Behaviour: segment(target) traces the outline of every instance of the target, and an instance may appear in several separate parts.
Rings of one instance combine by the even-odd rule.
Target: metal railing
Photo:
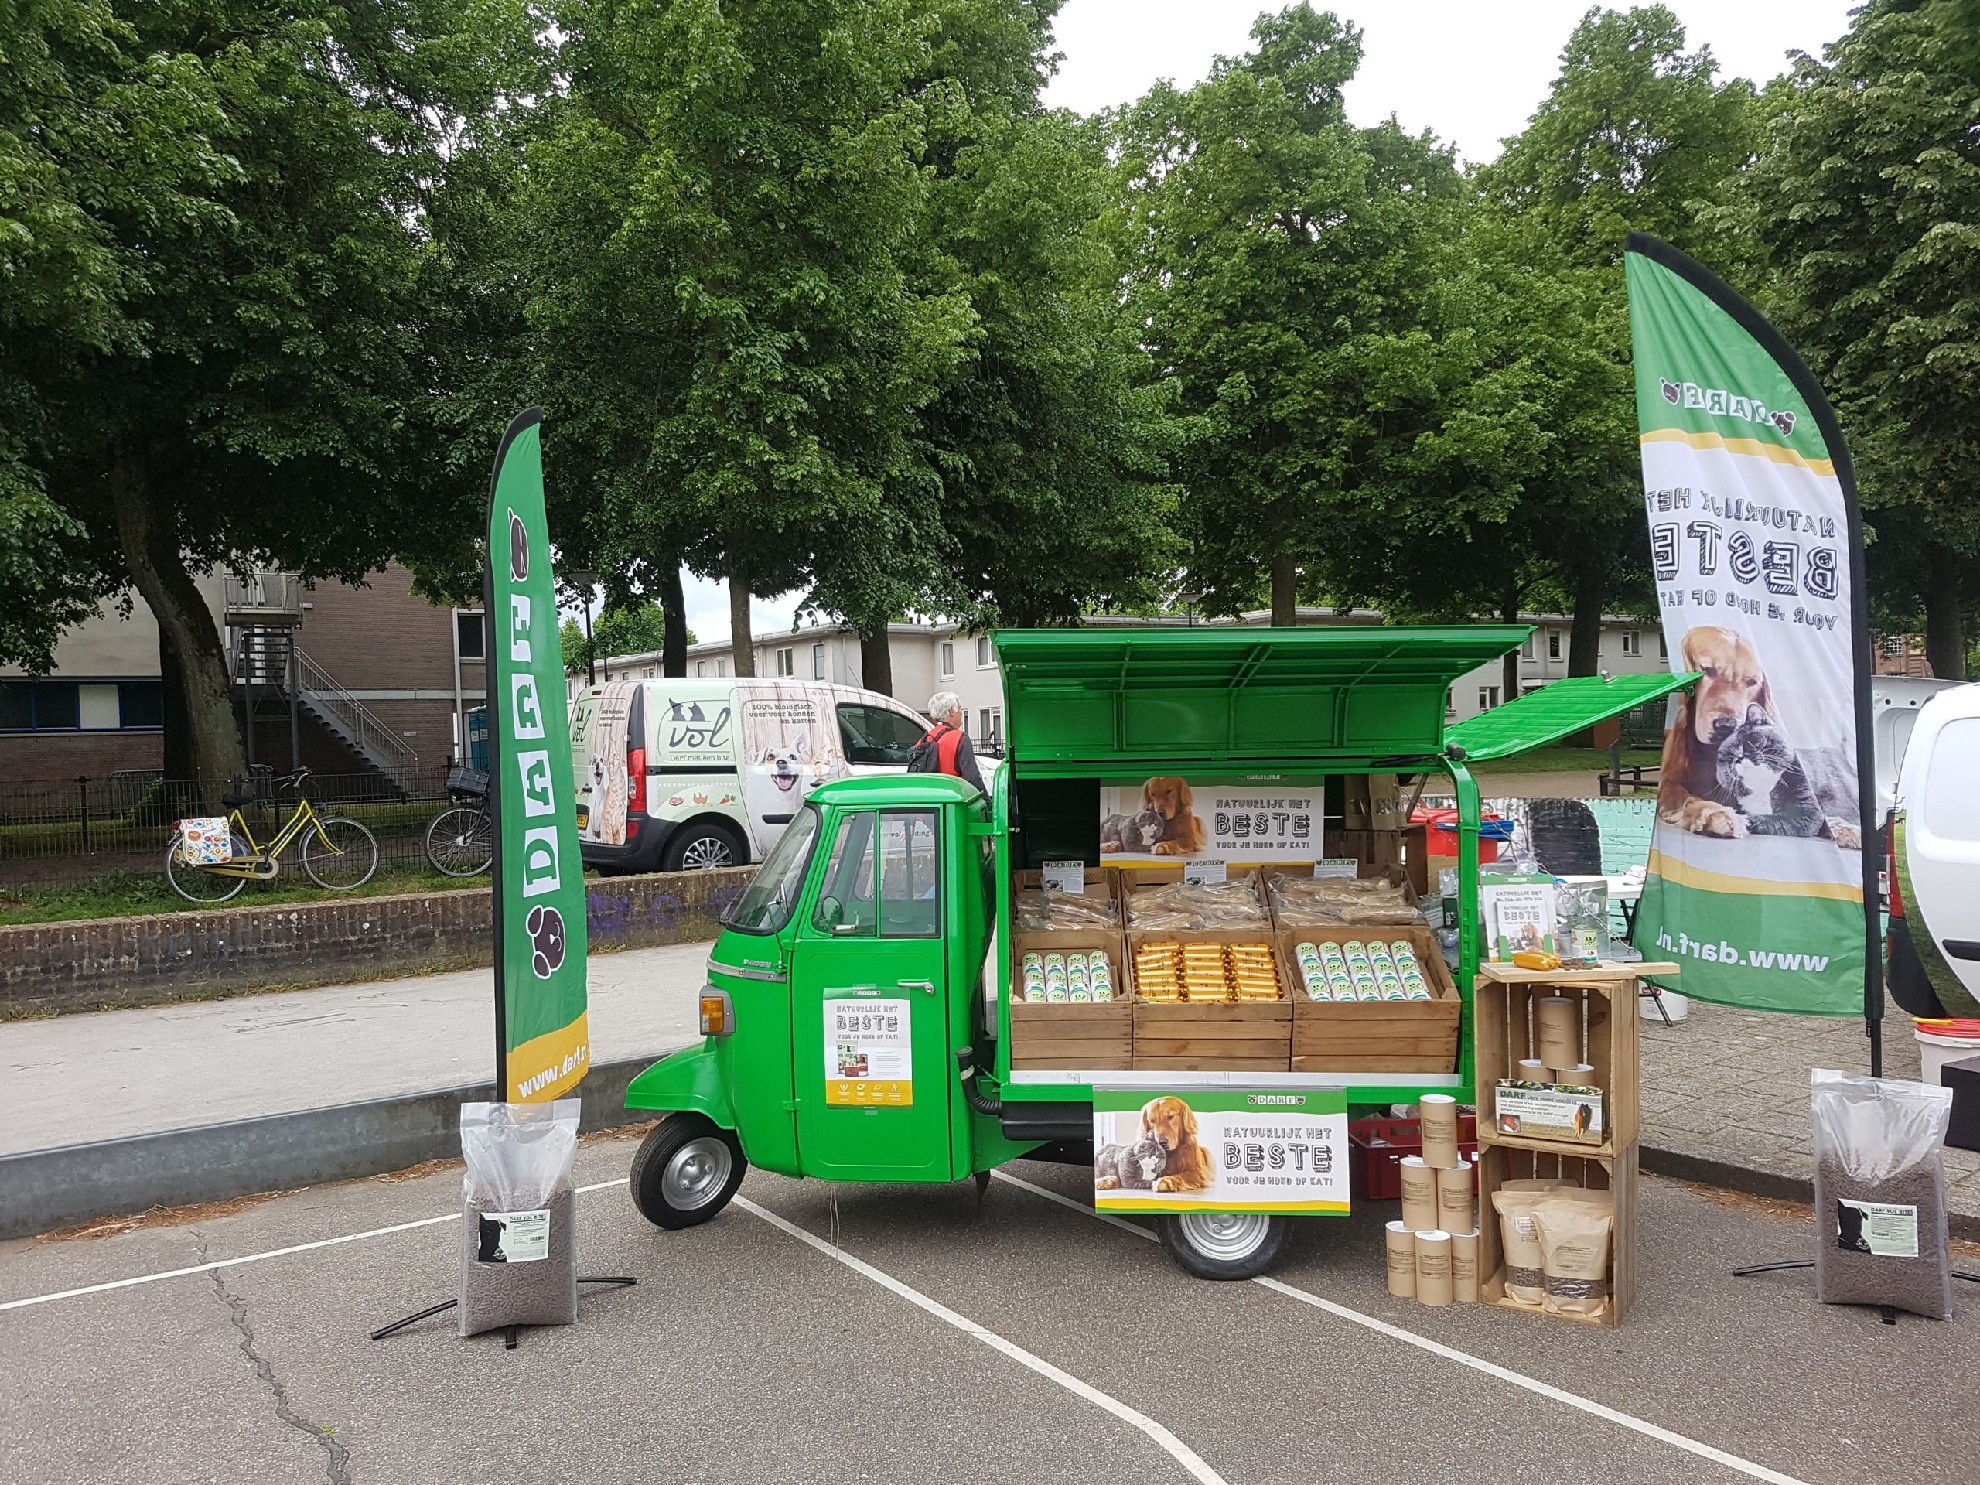
[[[378,718],[300,647],[294,651],[301,694],[327,715],[361,752],[404,787],[420,775],[420,759],[410,743]]]
[[[266,622],[277,616],[299,622],[302,611],[302,587],[300,575],[294,572],[257,571],[245,576],[228,574],[223,580],[223,606],[228,622]]]

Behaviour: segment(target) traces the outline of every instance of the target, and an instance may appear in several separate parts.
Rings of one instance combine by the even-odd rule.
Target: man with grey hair
[[[960,699],[953,691],[940,691],[931,697],[926,711],[935,724],[913,751],[908,767],[909,772],[943,773],[962,778],[987,795],[987,790],[976,763],[968,736],[963,729],[963,711]]]

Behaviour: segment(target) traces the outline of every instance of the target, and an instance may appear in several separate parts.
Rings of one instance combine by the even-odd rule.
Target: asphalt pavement
[[[450,1294],[457,1282],[458,1167],[292,1193],[236,1209],[158,1216],[113,1235],[0,1243],[0,1425],[8,1482],[470,1482],[540,1478],[618,1482],[1228,1482],[1233,1485],[1587,1478],[1614,1485],[1726,1480],[1972,1482],[1980,1432],[1970,1401],[1980,1296],[1948,1323],[1815,1305],[1805,1272],[1734,1279],[1735,1264],[1807,1252],[1807,1213],[1644,1179],[1638,1306],[1617,1330],[1470,1306],[1430,1310],[1384,1292],[1379,1203],[1344,1219],[1304,1219],[1268,1281],[1217,1286],[1183,1275],[1142,1229],[1094,1216],[1078,1170],[1018,1161],[988,1186],[838,1186],[751,1173],[738,1203],[700,1230],[660,1233],[634,1214],[623,1184],[633,1140],[594,1136],[579,1156],[580,1272],[636,1275],[637,1289],[585,1290],[577,1327],[527,1332],[513,1353],[495,1335],[459,1340],[444,1315],[377,1343],[366,1332]]]
[[[0,1154],[43,1149],[467,1085],[492,1079],[494,1055],[492,972],[485,968],[402,979],[0,1023],[0,1070],[11,1107],[0,1127]],[[711,945],[702,941],[592,956],[589,963],[589,1021],[593,1063],[664,1053],[697,1038],[698,990]]]

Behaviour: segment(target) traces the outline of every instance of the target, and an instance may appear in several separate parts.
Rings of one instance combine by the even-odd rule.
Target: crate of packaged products
[[[1128,932],[1127,947],[1131,976],[1134,1068],[1144,1070],[1288,1071],[1293,1009],[1268,933],[1251,928],[1184,932]]]
[[[1011,1066],[1015,1069],[1128,1069],[1131,1065],[1132,1015],[1121,933],[1113,930],[1020,933],[1015,936],[1009,1002]]]
[[[1462,1002],[1433,934],[1423,927],[1341,925],[1334,927],[1284,927],[1276,935],[1281,964],[1293,1001],[1291,1069],[1296,1072],[1370,1072],[1445,1073],[1456,1067]]]

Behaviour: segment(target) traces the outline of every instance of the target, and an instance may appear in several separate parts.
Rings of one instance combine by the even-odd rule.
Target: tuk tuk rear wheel
[[[736,1135],[699,1113],[681,1112],[667,1114],[643,1141],[631,1165],[630,1190],[636,1207],[647,1220],[664,1229],[680,1229],[704,1223],[717,1215],[737,1192],[748,1166]]]
[[[1188,1213],[1157,1218],[1158,1234],[1174,1261],[1196,1277],[1215,1280],[1243,1280],[1264,1272],[1276,1259],[1285,1237],[1286,1218],[1255,1213]]]

